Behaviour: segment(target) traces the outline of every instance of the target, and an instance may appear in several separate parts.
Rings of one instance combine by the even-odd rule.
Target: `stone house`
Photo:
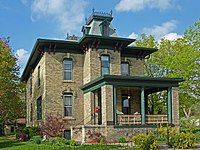
[[[65,40],[37,39],[29,59],[22,76],[22,81],[26,82],[27,120],[27,126],[34,126],[40,124],[41,121],[45,121],[46,114],[58,114],[62,115],[65,122],[65,128],[64,135],[68,138],[72,138],[78,141],[88,142],[92,133],[98,132],[109,139],[114,141],[116,137],[124,135],[129,138],[136,133],[144,132],[152,129],[159,124],[168,124],[179,125],[179,112],[178,89],[179,82],[184,80],[180,78],[157,78],[144,76],[144,61],[154,52],[158,49],[130,46],[136,39],[124,38],[117,36],[115,28],[112,25],[112,13],[105,13],[93,12],[82,28],[83,35],[80,39],[74,36],[70,36]],[[148,114],[148,96],[159,91],[166,91],[166,105],[167,111],[163,114]]]

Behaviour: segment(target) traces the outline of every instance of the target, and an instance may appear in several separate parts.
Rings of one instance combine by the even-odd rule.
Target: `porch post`
[[[113,85],[113,124],[115,125],[117,122],[117,116],[116,112],[117,100],[117,94],[116,87],[117,86]]]
[[[167,94],[167,111],[168,123],[171,124],[172,124],[172,88],[170,87],[168,87]]]
[[[143,126],[145,123],[145,100],[144,87],[141,87],[141,122]]]

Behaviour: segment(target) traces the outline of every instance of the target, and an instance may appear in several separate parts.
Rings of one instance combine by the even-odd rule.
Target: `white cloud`
[[[134,39],[138,38],[138,34],[137,34],[134,32],[133,32],[127,37],[130,38]]]
[[[142,33],[144,33],[148,35],[153,35],[157,41],[158,40],[162,38],[162,37],[171,32],[176,28],[177,21],[173,20],[167,22],[160,24],[162,25],[155,25],[152,27],[147,27],[143,28]]]
[[[120,2],[116,5],[115,9],[118,11],[133,11],[133,12],[142,10],[147,8],[154,9],[165,10],[172,7],[172,1],[174,0],[120,0]]]
[[[72,0],[74,1],[68,0],[34,0],[34,1],[31,6],[32,13],[31,17],[32,21],[36,21],[39,19],[45,19],[47,18],[52,20],[56,22],[57,24],[58,29],[63,33],[66,34],[67,32],[71,33],[72,32],[76,32],[79,28],[80,30],[81,23],[83,22],[84,18],[84,10],[86,6],[86,1],[84,0]]]
[[[169,33],[163,36],[162,38],[172,41],[178,39],[178,38],[182,38],[183,36],[173,32],[171,33]]]
[[[18,49],[15,54],[15,56],[16,56],[18,60],[18,64],[20,65],[20,70],[22,71],[25,66],[25,64],[26,64],[30,54],[28,51],[22,48],[20,49]]]

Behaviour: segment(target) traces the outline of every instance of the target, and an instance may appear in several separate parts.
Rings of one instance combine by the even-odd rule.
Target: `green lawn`
[[[84,145],[72,147],[65,145],[67,146],[57,146],[46,144],[35,144],[31,142],[20,142],[16,140],[14,136],[6,136],[4,137],[0,137],[0,149],[3,150],[56,150],[69,149],[74,150],[72,149],[83,150],[119,150],[121,149],[126,150],[130,150],[134,148],[129,148],[123,147],[116,145]]]

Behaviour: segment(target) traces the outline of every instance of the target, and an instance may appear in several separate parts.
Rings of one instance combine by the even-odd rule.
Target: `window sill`
[[[75,83],[75,81],[73,80],[63,80],[63,83]]]
[[[63,117],[63,120],[77,120],[73,117],[71,116],[67,116]]]

